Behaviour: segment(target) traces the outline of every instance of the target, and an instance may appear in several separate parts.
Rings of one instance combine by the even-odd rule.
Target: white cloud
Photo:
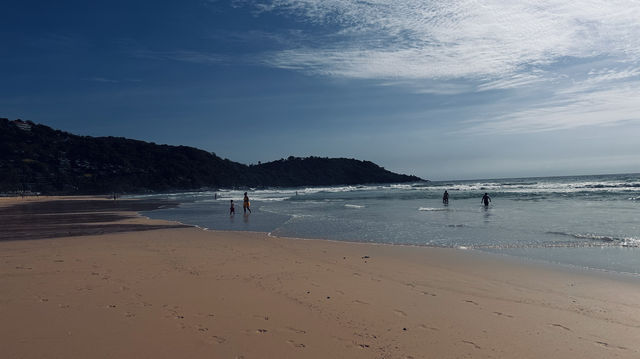
[[[533,100],[524,108],[519,108],[507,113],[502,113],[492,117],[476,118],[467,122],[470,127],[466,130],[475,133],[479,132],[496,133],[525,133],[564,130],[589,126],[608,126],[621,125],[632,121],[640,124],[640,68],[636,66],[610,67],[591,70],[580,79],[575,78],[569,80],[569,84],[561,83],[551,88],[551,99],[545,100]]]
[[[625,124],[632,121],[640,124],[640,80],[633,81],[623,84],[617,83],[607,85],[601,82],[599,88],[584,85],[591,80],[587,80],[572,87],[562,89],[556,92],[552,100],[535,103],[526,108],[493,117],[477,118],[467,122],[468,128],[463,132],[476,133],[480,132],[498,134],[528,133],[563,130],[589,126],[612,126]]]
[[[588,73],[588,78],[580,84],[585,90],[598,86],[604,83],[621,82],[636,78],[640,79],[640,67],[634,67],[628,67],[620,69],[612,68],[594,69]]]
[[[325,29],[335,29],[312,45],[296,47],[273,53],[264,61],[272,66],[340,77],[387,79],[393,78],[416,79],[441,79],[462,78],[500,80],[512,78],[531,68],[549,65],[562,58],[586,58],[603,56],[634,61],[640,58],[640,2],[630,0],[596,1],[592,0],[568,2],[564,0],[493,1],[460,0],[456,1],[394,0],[273,0],[253,3],[261,12],[276,12],[295,17]],[[507,88],[515,85],[506,81]]]
[[[473,92],[475,90],[474,87],[468,84],[442,83],[435,84],[430,84],[422,88],[417,88],[414,93],[422,94],[445,95],[456,95]]]
[[[583,0],[577,1],[555,0],[487,0],[483,1],[467,0],[433,1],[425,0],[272,0],[252,2],[260,11],[289,16],[307,24],[306,31],[313,40],[292,43],[289,47],[267,54],[263,61],[270,66],[335,77],[379,80],[383,83],[413,84],[407,87],[424,94],[457,95],[463,93],[526,89],[509,93],[510,98],[486,105],[487,115],[467,122],[468,130],[495,133],[522,133],[560,130],[588,126],[619,125],[629,121],[640,121],[640,43],[640,0]]]
[[[477,91],[484,91],[500,89],[508,89],[531,85],[549,80],[549,74],[537,73],[525,73],[521,74],[515,74],[483,83],[477,86]]]

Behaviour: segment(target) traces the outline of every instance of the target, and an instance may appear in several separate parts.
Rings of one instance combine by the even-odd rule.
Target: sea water
[[[269,232],[276,236],[455,248],[484,251],[587,268],[640,275],[640,174],[612,175],[428,182],[404,184],[347,186],[248,190],[252,213],[244,215],[242,205],[243,191],[230,190],[153,195],[182,202],[178,208],[164,209],[144,213],[151,218],[174,220],[208,229]],[[480,203],[483,193],[488,193],[492,200],[488,208]],[[233,198],[237,214],[229,216],[229,202]],[[449,205],[441,203],[444,190],[449,192]]]

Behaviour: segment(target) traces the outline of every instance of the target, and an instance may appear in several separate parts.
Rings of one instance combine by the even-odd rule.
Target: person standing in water
[[[489,197],[487,193],[486,192],[482,198],[481,202],[483,203],[485,207],[489,206],[490,201],[491,203],[491,198]]]
[[[235,209],[233,200],[230,200],[230,215],[234,215],[235,213]]]
[[[243,206],[244,213],[245,215],[248,209],[249,213],[251,213],[251,212],[249,199],[247,193],[247,192],[244,193]]]
[[[447,191],[446,189],[443,195],[443,199],[442,197],[443,204],[448,204],[449,202],[449,195]]]

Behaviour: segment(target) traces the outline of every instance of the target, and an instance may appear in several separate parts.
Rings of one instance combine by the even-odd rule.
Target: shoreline
[[[619,275],[525,263],[517,258],[497,258],[475,250],[275,237],[262,232],[229,232],[200,229],[192,226],[36,240],[0,241],[0,303],[0,313],[5,319],[0,325],[6,356],[27,358],[52,357],[265,358],[412,358],[571,357],[596,358],[609,357],[634,358],[640,355],[640,280]],[[151,226],[170,223],[138,217],[131,220]]]
[[[615,277],[619,276],[625,278],[640,280],[640,273],[626,272],[600,268],[589,267],[568,263],[559,262],[504,253],[493,252],[475,248],[465,247],[447,247],[443,246],[410,244],[379,242],[371,242],[348,240],[342,240],[323,238],[312,238],[281,236],[273,235],[272,232],[260,231],[238,230],[221,230],[208,228],[197,225],[188,224],[180,221],[174,220],[155,219],[145,215],[140,215],[141,217],[151,221],[163,221],[175,223],[179,225],[190,227],[209,232],[234,233],[264,234],[272,238],[306,241],[323,241],[339,243],[364,244],[375,246],[396,246],[414,248],[425,248],[444,249],[464,252],[475,253],[478,255],[502,259],[510,262],[514,265],[520,264],[547,267],[550,269],[563,270],[574,272],[592,273],[594,275],[602,275]]]
[[[186,226],[167,222],[146,223],[140,221],[142,211],[175,206],[178,202],[141,200],[124,200],[114,201],[109,199],[97,197],[47,197],[40,199],[23,200],[14,198],[3,201],[0,205],[0,241],[13,240],[29,240],[121,232],[131,232],[165,228],[178,228]]]
[[[90,201],[103,201],[108,203],[129,202],[143,203],[147,202],[155,209],[140,209],[120,211],[125,213],[134,212],[134,217],[130,213],[114,220],[119,221],[125,219],[138,225],[141,224],[133,218],[140,218],[147,221],[161,223],[159,226],[139,226],[144,230],[149,230],[167,228],[194,228],[209,232],[263,234],[273,238],[307,241],[325,241],[329,242],[388,246],[396,246],[412,248],[428,248],[452,250],[473,253],[490,258],[499,258],[508,262],[513,265],[529,265],[545,267],[554,270],[563,270],[571,272],[614,277],[628,278],[632,280],[640,280],[640,273],[626,272],[578,265],[504,253],[493,252],[480,249],[465,247],[446,247],[442,246],[377,242],[371,242],[351,240],[341,240],[322,238],[288,237],[281,237],[265,231],[233,230],[218,230],[185,223],[175,220],[155,219],[141,213],[145,211],[149,212],[159,208],[158,203],[165,204],[172,206],[181,204],[179,202],[164,200],[153,200],[134,198],[120,198],[114,202],[110,196],[97,196],[88,195],[84,196],[57,196],[15,197],[0,197],[0,217],[3,207],[17,204],[58,201],[79,201],[83,200]],[[136,231],[135,226],[122,232]],[[95,234],[111,233],[109,231],[103,231]],[[78,235],[94,235],[89,233]]]
[[[499,185],[511,186],[498,194],[505,199],[486,211],[472,198],[474,189],[461,189],[460,200],[447,207],[440,205],[437,188],[408,188],[396,191],[388,188],[366,190],[362,193],[336,189],[338,194],[313,188],[304,191],[305,196],[297,198],[288,190],[255,191],[258,216],[234,218],[225,215],[225,199],[241,197],[241,193],[229,192],[214,201],[213,192],[186,199],[180,209],[144,213],[153,218],[175,220],[217,230],[263,231],[282,236],[329,239],[359,242],[385,242],[395,244],[461,248],[466,247],[486,253],[494,252],[545,264],[640,276],[640,266],[637,258],[640,253],[640,244],[633,226],[633,216],[638,204],[621,197],[623,191],[614,195],[616,206],[600,200],[598,189],[584,193],[575,187],[582,188],[585,183],[553,183],[549,186],[543,181],[533,181],[522,194],[519,183],[504,183]],[[557,201],[547,201],[545,191],[539,193],[536,188],[543,187],[556,194],[568,185],[575,192]],[[356,203],[363,208],[353,211],[347,207]],[[435,211],[420,211],[425,206]],[[598,183],[608,183],[605,178]],[[458,183],[450,186],[464,186]]]
[[[487,252],[473,248],[443,247],[426,245],[404,244],[369,242],[347,241],[317,238],[286,237],[274,236],[267,232],[235,231],[231,231],[208,229],[203,229],[196,226],[192,227],[206,231],[223,234],[228,233],[244,233],[265,234],[271,238],[295,241],[330,242],[338,244],[343,243],[353,245],[360,245],[378,247],[398,247],[410,249],[439,250],[455,253],[467,256],[475,256],[481,260],[485,261],[496,260],[506,266],[511,266],[529,268],[565,273],[571,275],[593,276],[605,280],[614,280],[624,282],[628,282],[635,285],[640,285],[640,274],[627,272],[621,272],[603,269],[580,266],[566,263],[547,261],[539,259],[494,252]]]

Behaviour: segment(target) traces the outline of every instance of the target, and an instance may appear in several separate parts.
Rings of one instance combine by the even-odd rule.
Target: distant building
[[[24,131],[30,132],[32,128],[32,124],[28,122],[23,121],[19,119],[16,120],[11,122],[15,125],[15,126]]]

